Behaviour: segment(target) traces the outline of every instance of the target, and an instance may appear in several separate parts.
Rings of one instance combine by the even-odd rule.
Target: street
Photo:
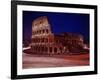
[[[23,67],[24,69],[33,68],[40,68],[55,67],[66,67],[70,66],[68,67],[73,66],[82,66],[89,65],[89,54],[88,53],[86,54],[77,54],[71,55],[73,54],[69,55],[40,55],[23,53]]]

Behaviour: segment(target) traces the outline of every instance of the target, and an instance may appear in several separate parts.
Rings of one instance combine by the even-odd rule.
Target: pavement
[[[89,65],[89,54],[88,53],[84,54],[77,54],[71,55],[73,54],[69,55],[40,55],[25,53],[23,53],[23,67],[24,69],[33,68],[40,68],[55,67],[63,67],[78,66],[84,66]]]

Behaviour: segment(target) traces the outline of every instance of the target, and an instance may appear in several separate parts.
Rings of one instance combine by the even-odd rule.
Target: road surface
[[[31,54],[23,53],[23,67],[24,69],[31,68],[40,68],[55,67],[61,67],[76,66],[82,66],[89,65],[89,54],[84,54],[70,55],[52,55],[54,56],[50,55],[52,56],[46,55],[35,55]]]

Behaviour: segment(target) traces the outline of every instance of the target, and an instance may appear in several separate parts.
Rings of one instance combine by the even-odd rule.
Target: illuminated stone
[[[83,40],[84,42],[82,35],[73,33],[69,33],[65,32],[67,33],[61,33],[63,34],[56,35],[51,31],[51,27],[47,17],[45,16],[41,16],[43,17],[40,17],[36,19],[32,22],[32,41],[31,45],[33,53],[40,54],[66,54],[70,53],[81,52],[83,49],[83,44],[84,46]]]

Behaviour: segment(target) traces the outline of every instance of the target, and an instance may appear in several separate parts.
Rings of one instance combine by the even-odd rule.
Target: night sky
[[[27,11],[23,11],[23,38],[24,42],[26,40],[31,40],[32,30],[32,21],[37,18],[43,16],[47,16],[50,24],[51,24],[51,29],[54,34],[57,34],[65,32],[77,33],[83,35],[84,38],[86,42],[89,42],[89,25],[90,27],[89,22],[89,14],[82,14],[76,13],[78,14],[74,13],[60,13],[56,12],[58,13],[54,12],[39,12]]]

